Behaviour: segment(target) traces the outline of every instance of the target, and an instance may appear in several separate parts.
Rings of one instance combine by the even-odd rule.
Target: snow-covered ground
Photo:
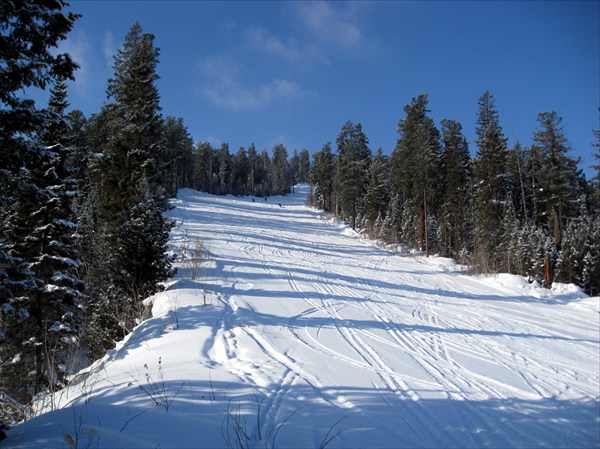
[[[475,277],[467,275],[446,259],[391,254],[304,205],[307,187],[299,187],[291,196],[259,199],[212,196],[182,189],[171,213],[177,224],[172,235],[173,251],[186,253],[176,280],[168,290],[151,298],[154,317],[140,324],[130,336],[59,395],[56,408],[8,432],[8,438],[0,446],[15,448],[85,447],[96,448],[238,447],[272,448],[369,447],[598,447],[600,443],[600,297],[589,298],[572,286],[559,286],[551,292],[532,286],[517,276]],[[191,257],[202,241],[204,259],[200,265]]]

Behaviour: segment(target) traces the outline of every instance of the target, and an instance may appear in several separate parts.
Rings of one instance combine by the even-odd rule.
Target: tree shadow
[[[80,422],[80,443],[85,444],[88,437],[92,442],[91,447],[114,448],[169,447],[217,448],[235,446],[236,434],[242,428],[249,447],[319,448],[329,437],[333,437],[327,447],[380,448],[421,448],[598,447],[600,431],[599,401],[569,401],[553,399],[529,400],[514,398],[474,400],[460,399],[409,399],[406,392],[344,386],[321,389],[300,380],[293,385],[275,384],[260,388],[239,382],[175,379],[167,379],[160,393],[173,398],[168,410],[158,405],[143,391],[122,385],[105,386],[97,389],[87,404],[76,400],[66,407],[37,417],[9,431],[7,439],[0,446],[15,449],[65,447],[64,434],[74,435]]]

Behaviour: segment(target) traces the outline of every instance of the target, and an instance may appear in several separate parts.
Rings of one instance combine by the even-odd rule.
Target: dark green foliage
[[[310,204],[340,217],[371,236],[387,242],[455,258],[481,272],[503,271],[524,275],[541,283],[545,282],[545,259],[550,260],[551,281],[577,282],[589,293],[598,293],[600,233],[598,223],[600,178],[588,183],[576,169],[577,162],[566,155],[568,145],[556,114],[552,112],[539,114],[540,129],[534,135],[535,145],[524,149],[517,141],[513,149],[508,149],[492,95],[487,91],[480,97],[477,124],[477,159],[472,159],[460,124],[451,120],[441,120],[441,136],[427,112],[427,95],[416,96],[404,109],[407,116],[398,123],[399,139],[389,159],[380,151],[373,157],[360,158],[347,147],[340,147],[340,142],[352,141],[353,124],[348,121],[338,139],[339,155],[332,155],[329,143],[314,154],[310,175]],[[296,167],[299,161],[293,157],[292,166]],[[600,132],[594,131],[595,138],[600,139]],[[599,140],[593,147],[600,148]]]
[[[427,228],[428,216],[436,216],[439,204],[439,192],[440,184],[436,178],[439,174],[441,150],[440,143],[440,135],[431,118],[427,116],[427,95],[420,95],[412,99],[411,104],[404,107],[407,118],[400,120],[398,127],[399,138],[392,154],[391,182],[393,195],[397,195],[401,202],[403,209],[407,209],[413,212],[405,216],[418,220],[418,224],[411,225],[410,229],[417,229],[418,235],[410,236],[410,243],[418,242],[418,247],[423,251],[428,251],[435,248],[428,245],[428,233]],[[409,227],[404,226],[407,233]]]
[[[249,193],[249,187],[248,185],[250,169],[247,154],[245,148],[241,147],[232,159],[231,170],[231,182],[232,186],[231,189],[233,194],[242,196]]]
[[[473,212],[472,207],[472,183],[471,162],[467,142],[462,133],[462,127],[458,122],[451,120],[441,120],[442,132],[443,150],[441,158],[441,167],[442,181],[440,215],[440,226],[441,250],[443,256],[458,258],[461,253],[472,251]]]
[[[370,234],[376,238],[380,237],[383,231],[383,223],[386,217],[390,199],[389,170],[389,158],[383,155],[381,147],[372,160],[368,173],[367,189],[365,195],[365,203],[367,226]]]
[[[288,195],[292,189],[293,176],[288,159],[287,149],[281,144],[274,146],[272,159],[264,149],[259,155],[253,143],[247,150],[241,147],[235,155],[231,155],[228,144],[223,144],[217,149],[213,148],[208,142],[197,144],[193,157],[194,163],[192,185],[198,190],[213,194],[224,195],[228,194],[265,196],[274,195]]]
[[[568,143],[561,126],[561,118],[554,112],[543,112],[538,114],[539,129],[534,133],[535,151],[538,164],[535,187],[536,205],[536,218],[539,223],[547,227],[552,234],[556,245],[560,249],[562,237],[562,230],[567,218],[575,216],[577,212],[577,200],[579,196],[577,161],[569,158],[566,154],[569,149]]]
[[[311,193],[312,199],[311,203],[315,206],[320,208],[327,212],[333,212],[334,178],[335,174],[336,156],[331,152],[331,143],[326,143],[321,150],[313,154],[313,162],[309,177],[312,187]]]
[[[349,220],[353,229],[356,229],[358,216],[363,212],[364,204],[364,195],[366,190],[368,171],[370,163],[371,153],[368,147],[368,140],[366,136],[362,131],[361,123],[355,124],[349,121],[343,125],[337,139],[338,157],[338,180],[340,189],[339,193],[341,208],[341,214],[343,218]]]
[[[88,275],[102,276],[90,282],[95,288],[95,314],[111,312],[115,314],[111,320],[93,317],[94,322],[118,322],[121,329],[128,332],[141,318],[141,300],[160,289],[160,282],[172,275],[171,260],[165,256],[167,239],[171,224],[163,215],[168,206],[168,196],[174,194],[178,186],[183,184],[186,174],[178,168],[180,159],[191,158],[191,141],[181,120],[169,118],[164,122],[160,115],[159,94],[155,85],[159,51],[153,45],[154,36],[144,32],[139,24],[135,23],[127,35],[124,44],[115,57],[114,76],[109,82],[107,94],[116,101],[104,106],[101,112],[92,118],[87,140],[92,155],[90,166],[91,187],[88,192],[86,219],[87,243],[94,247],[87,254]],[[106,335],[115,334],[116,329],[96,330]]]
[[[475,165],[475,219],[474,242],[474,262],[478,269],[484,272],[497,271],[499,261],[496,249],[500,243],[500,231],[498,225],[501,221],[504,209],[504,202],[509,192],[509,186],[507,170],[508,152],[505,138],[499,123],[499,117],[495,107],[494,97],[488,92],[484,92],[479,101],[479,112],[476,129],[478,150]]]
[[[164,123],[162,132],[164,141],[164,167],[161,171],[163,177],[166,194],[170,197],[175,197],[178,189],[185,187],[193,187],[193,165],[194,161],[193,152],[193,141],[188,131],[183,122],[183,118],[167,117]]]
[[[166,280],[174,274],[171,268],[171,259],[167,256],[165,251],[170,229],[165,223],[160,203],[157,203],[147,186],[142,185],[139,190],[140,196],[135,202],[134,206],[128,211],[128,217],[116,231],[117,246],[114,256],[115,266],[121,267],[121,275],[116,277],[113,286],[122,289],[131,305],[126,304],[123,311],[124,316],[139,316],[142,308],[141,300],[157,292],[158,283]]]
[[[291,176],[288,161],[288,154],[286,149],[282,144],[278,144],[273,149],[273,155],[270,170],[271,190],[270,194],[275,195],[288,195],[291,191]]]
[[[0,361],[0,380],[5,391],[19,401],[27,401],[36,393],[60,384],[66,372],[59,372],[57,367],[64,362],[70,343],[63,338],[67,334],[73,335],[77,330],[76,302],[81,296],[82,286],[74,272],[78,265],[73,237],[75,225],[71,220],[69,195],[73,187],[67,169],[68,143],[60,133],[67,130],[63,115],[67,94],[60,79],[72,78],[76,65],[69,56],[52,51],[71,29],[78,15],[62,12],[67,3],[60,1],[41,2],[24,0],[17,2],[1,2],[0,7],[0,290],[2,301]],[[57,82],[49,109],[39,109],[32,100],[21,98],[24,88],[47,88]]]
[[[300,152],[299,159],[299,164],[297,178],[297,182],[303,184],[308,182],[308,178],[310,170],[310,156],[308,150],[304,149]]]

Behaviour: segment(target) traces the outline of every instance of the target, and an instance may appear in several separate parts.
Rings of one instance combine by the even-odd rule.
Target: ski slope
[[[0,447],[23,448],[69,447],[69,437],[80,447],[134,448],[201,447],[299,448],[596,447],[600,446],[600,297],[589,298],[573,286],[560,285],[548,292],[516,276],[478,277],[467,275],[447,259],[389,253],[304,204],[308,188],[301,186],[292,195],[267,199],[219,197],[182,189],[170,213],[177,223],[171,238],[172,250],[187,257],[179,263],[179,274],[167,291],[148,299],[154,317],[140,324],[124,342],[79,376],[39,416],[8,432],[8,438]],[[191,257],[200,240],[203,247],[201,265]]]

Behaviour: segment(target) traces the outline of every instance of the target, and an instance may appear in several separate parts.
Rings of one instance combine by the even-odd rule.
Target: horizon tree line
[[[480,96],[477,123],[476,157],[472,158],[460,124],[456,120],[442,119],[439,130],[429,115],[427,94],[417,95],[404,109],[405,116],[398,122],[398,142],[388,157],[380,148],[373,156],[360,124],[348,122],[343,125],[337,139],[337,153],[333,152],[329,142],[313,155],[309,180],[311,185],[310,204],[343,219],[354,229],[363,231],[372,238],[424,253],[450,257],[480,273],[506,272],[526,276],[548,287],[555,281],[579,284],[589,295],[600,293],[600,173],[590,182],[577,167],[578,162],[567,154],[570,148],[558,115],[554,111],[538,113],[538,127],[533,134],[533,145],[524,149],[518,141],[510,149],[500,123],[493,96],[487,91]],[[594,136],[600,140],[600,132],[593,130]],[[595,142],[597,159],[600,142]]]

